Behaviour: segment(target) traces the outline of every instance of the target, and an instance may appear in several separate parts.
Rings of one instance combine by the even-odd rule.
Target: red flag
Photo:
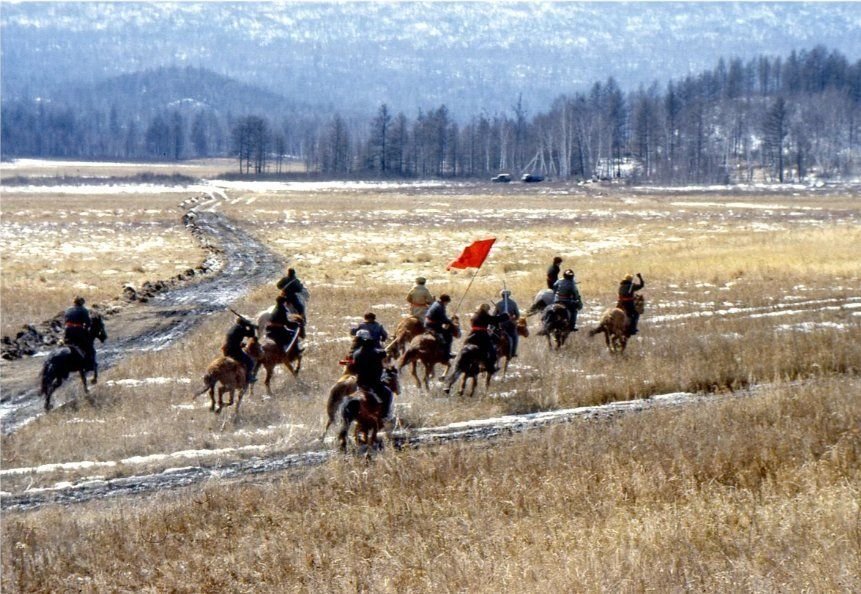
[[[487,239],[476,241],[465,248],[459,258],[452,262],[447,266],[447,270],[453,268],[463,269],[472,267],[475,268],[480,268],[487,256],[496,238]]]

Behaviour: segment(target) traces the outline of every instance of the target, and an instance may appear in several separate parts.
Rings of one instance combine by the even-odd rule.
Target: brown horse
[[[447,356],[445,347],[437,336],[429,331],[415,337],[411,340],[408,347],[398,361],[398,369],[401,369],[407,365],[411,365],[411,374],[415,379],[418,387],[430,390],[429,379],[434,376],[434,369],[437,364],[445,365],[446,369],[445,373],[448,373],[451,363]],[[453,315],[451,330],[453,338],[461,337],[458,315]],[[419,378],[417,372],[417,365],[420,361],[423,365],[425,373],[423,382]]]
[[[606,345],[611,354],[623,354],[629,337],[630,320],[624,310],[619,307],[606,309],[600,318],[599,325],[588,333],[590,337],[602,332],[604,333]],[[638,313],[644,312],[644,298],[640,295],[636,295],[634,299],[634,306]]]
[[[426,329],[422,320],[415,316],[408,316],[401,319],[398,324],[394,333],[394,337],[385,349],[389,358],[396,359],[406,350],[412,339],[424,333]]]
[[[218,414],[224,406],[231,406],[234,402],[235,391],[239,392],[236,401],[236,414],[238,414],[242,398],[247,389],[246,376],[246,368],[242,363],[232,358],[224,356],[219,356],[210,363],[203,377],[205,388],[194,395],[194,399],[209,390],[211,402],[210,410]],[[224,393],[229,393],[229,401],[225,404],[223,399]],[[216,407],[215,389],[218,385],[218,398]]]
[[[355,375],[346,371],[330,389],[327,404],[327,412],[328,420],[322,438],[326,435],[330,426],[334,423],[336,414],[343,400],[359,391]],[[399,375],[396,367],[386,367],[383,372],[382,383],[388,387],[395,395],[399,395]]]
[[[299,333],[297,338],[291,343],[286,351],[274,341],[266,339],[261,343],[256,337],[250,339],[245,349],[246,353],[255,361],[255,375],[261,366],[266,369],[265,385],[268,395],[272,395],[270,384],[274,368],[283,363],[295,378],[300,371],[303,352],[299,346],[299,339],[305,336],[302,316],[295,314],[291,314],[289,319],[299,325]]]
[[[498,360],[504,360],[502,368],[503,377],[507,371],[507,368],[511,359],[510,355],[509,336],[504,332],[499,332],[499,339],[497,348],[498,352]],[[518,337],[525,338],[529,336],[529,331],[526,317],[519,317],[516,323],[516,330]]]
[[[382,403],[364,390],[360,390],[357,395],[345,400],[340,407],[342,424],[338,439],[340,449],[345,453],[347,448],[347,436],[351,425],[355,422],[354,440],[357,446],[367,448],[366,452],[369,456],[373,449],[380,449],[383,441],[377,436],[383,427],[384,421],[382,414]]]

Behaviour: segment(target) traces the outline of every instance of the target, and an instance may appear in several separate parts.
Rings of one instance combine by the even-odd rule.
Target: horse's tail
[[[605,327],[603,321],[600,325],[595,328],[590,330],[588,334],[589,337],[593,337],[598,334],[605,331]]]
[[[210,390],[214,385],[217,380],[216,379],[214,373],[206,373],[203,377],[203,381],[205,385],[202,390],[194,394],[192,398],[193,400]]]

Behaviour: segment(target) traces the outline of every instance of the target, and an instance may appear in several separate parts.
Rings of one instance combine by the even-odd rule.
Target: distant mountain
[[[223,76],[202,68],[184,67],[163,67],[114,77],[95,83],[54,91],[52,99],[77,107],[78,111],[93,110],[108,111],[113,108],[121,119],[138,117],[145,118],[164,111],[193,112],[204,110],[216,114],[238,116],[252,114],[265,114],[270,117],[295,115],[309,111],[308,106],[287,99],[273,92]]]
[[[586,90],[593,82],[614,76],[624,90],[713,68],[720,57],[749,59],[758,54],[785,56],[793,49],[809,49],[818,43],[833,48],[853,61],[861,57],[861,3],[717,3],[417,2],[261,3],[3,2],[0,6],[0,73],[3,97],[53,95],[79,85],[99,83],[117,76],[164,67],[207,69],[303,103],[369,112],[382,102],[409,114],[445,103],[456,116],[510,110],[520,93],[532,113],[546,108],[558,94]],[[105,84],[138,85],[133,79]],[[257,101],[269,101],[264,93],[253,97]]]

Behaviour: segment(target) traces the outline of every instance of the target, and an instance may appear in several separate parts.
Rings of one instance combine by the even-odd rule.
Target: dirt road
[[[223,311],[250,289],[273,280],[283,269],[282,259],[213,207],[218,202],[214,199],[188,210],[188,214],[193,220],[194,231],[212,247],[211,257],[221,260],[211,268],[216,271],[193,283],[159,294],[146,303],[134,303],[111,315],[106,321],[109,338],[103,346],[97,343],[100,371],[110,367],[129,354],[162,349],[184,336],[207,316]],[[3,434],[8,434],[31,421],[44,411],[44,404],[38,389],[38,378],[45,356],[35,356],[13,361],[3,361],[0,365],[0,428]],[[79,390],[80,380],[72,375],[66,383],[77,383]]]

